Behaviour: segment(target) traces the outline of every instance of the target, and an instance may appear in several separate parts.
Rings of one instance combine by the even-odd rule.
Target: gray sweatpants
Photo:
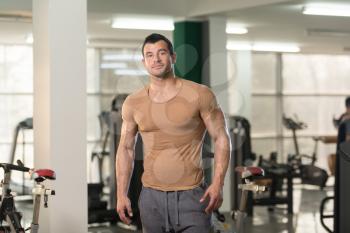
[[[144,187],[142,189],[139,200],[139,206],[142,224],[143,226],[143,233],[162,233],[166,232],[179,233],[212,233],[211,214],[205,214],[205,209],[209,203],[209,199],[202,203],[199,202],[205,191],[204,185],[202,185],[191,190],[166,192]]]

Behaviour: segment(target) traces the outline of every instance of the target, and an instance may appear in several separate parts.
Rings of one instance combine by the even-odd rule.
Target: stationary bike
[[[303,184],[309,184],[318,186],[322,189],[324,188],[326,183],[328,179],[328,174],[325,170],[314,165],[316,161],[316,150],[312,156],[301,154],[299,150],[299,145],[297,139],[296,131],[304,129],[308,126],[303,122],[299,121],[295,119],[289,118],[284,115],[283,118],[283,123],[286,128],[292,131],[293,135],[293,139],[295,150],[295,154],[288,157],[288,161],[289,165],[291,165],[294,170],[294,172],[300,176]],[[308,159],[312,161],[309,163],[303,163],[304,159]],[[317,147],[317,142],[319,141],[314,138],[315,142],[316,142],[315,147]]]
[[[2,192],[0,198],[0,233],[23,233],[26,231],[30,230],[30,233],[38,233],[39,227],[39,218],[40,206],[42,195],[44,198],[44,207],[47,207],[48,200],[48,196],[55,195],[55,191],[50,189],[46,189],[42,182],[46,180],[46,179],[55,180],[56,176],[54,171],[48,169],[44,169],[34,170],[24,166],[21,161],[17,160],[18,165],[11,164],[5,163],[0,163],[0,167],[4,169],[4,178],[1,184]],[[32,178],[37,182],[32,190],[34,197],[34,208],[32,221],[31,226],[26,229],[22,228],[21,222],[22,214],[16,210],[14,199],[14,195],[11,191],[9,181],[10,183],[10,175],[13,170],[30,173]],[[3,222],[7,222],[7,225],[3,226]]]

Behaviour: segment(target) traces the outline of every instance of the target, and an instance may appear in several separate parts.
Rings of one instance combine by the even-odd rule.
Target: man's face
[[[167,74],[172,71],[172,66],[175,62],[175,54],[171,55],[167,45],[165,41],[161,40],[155,43],[149,43],[145,44],[143,53],[144,57],[142,61],[145,67],[149,74],[155,77],[159,78],[163,78]]]

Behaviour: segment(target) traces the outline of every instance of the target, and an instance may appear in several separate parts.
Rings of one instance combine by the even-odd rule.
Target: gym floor
[[[267,211],[267,207],[254,207],[254,217],[246,217],[245,233],[264,233],[262,232],[275,233],[327,233],[327,231],[321,226],[319,214],[320,202],[324,197],[333,195],[333,189],[334,177],[330,177],[326,187],[323,191],[316,187],[306,185],[296,184],[294,186],[294,215],[288,216],[286,208],[283,206],[278,206],[271,212]],[[102,226],[98,227],[89,227],[89,233],[130,233],[135,231],[124,230],[114,226]],[[227,222],[224,226],[229,229],[233,223],[227,215]],[[332,202],[325,208],[331,210],[332,210]],[[225,232],[233,232],[229,230]]]

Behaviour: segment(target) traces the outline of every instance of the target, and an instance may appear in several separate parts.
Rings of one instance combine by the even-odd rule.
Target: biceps
[[[228,133],[227,132],[226,125],[224,115],[221,109],[217,109],[213,111],[204,119],[203,120],[210,135],[215,141],[220,135]]]
[[[119,145],[122,146],[127,149],[130,149],[134,147],[136,132],[137,134],[137,127],[136,123],[132,122],[128,122],[124,121],[122,125],[121,134]]]

